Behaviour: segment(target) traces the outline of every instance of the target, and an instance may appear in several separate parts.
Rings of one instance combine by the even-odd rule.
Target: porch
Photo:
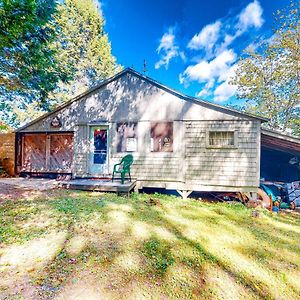
[[[112,182],[111,179],[72,179],[74,180],[64,181],[60,183],[63,188],[76,190],[95,191],[107,192],[124,193],[128,193],[128,194],[135,188],[136,184],[136,180],[131,180],[133,181],[126,180],[123,185],[119,180]]]

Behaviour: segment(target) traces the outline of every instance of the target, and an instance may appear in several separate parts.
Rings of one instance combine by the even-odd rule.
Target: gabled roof
[[[161,89],[166,91],[184,100],[188,101],[213,109],[227,113],[232,114],[238,115],[249,118],[259,120],[266,123],[269,119],[265,118],[251,114],[242,112],[235,109],[216,104],[206,101],[190,96],[186,95],[164,85],[157,81],[134,70],[130,68],[127,68],[113,76],[103,81],[99,84],[85,92],[79,95],[59,106],[51,112],[47,113],[23,126],[17,129],[16,132],[20,131],[43,119],[56,112],[68,106],[72,103],[79,100],[95,91],[100,88],[118,79],[124,75],[129,73],[143,80],[145,80]]]

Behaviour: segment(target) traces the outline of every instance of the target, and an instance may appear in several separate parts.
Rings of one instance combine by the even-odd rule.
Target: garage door
[[[63,133],[59,134],[55,133],[56,134],[24,134],[22,138],[22,166],[21,170],[24,172],[42,172],[65,173],[72,173],[73,143],[73,133]]]

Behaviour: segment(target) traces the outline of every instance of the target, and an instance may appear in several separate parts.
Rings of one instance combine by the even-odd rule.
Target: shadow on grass
[[[208,251],[199,243],[188,238],[184,235],[179,227],[165,218],[166,212],[159,213],[157,208],[154,208],[156,214],[151,213],[153,219],[154,214],[156,218],[151,221],[162,223],[169,230],[174,233],[178,240],[196,249],[199,255],[206,261],[219,266],[220,267],[238,281],[243,283],[245,287],[251,290],[258,296],[264,298],[270,295],[275,294],[264,283],[250,275],[233,270],[231,266],[217,256]],[[256,228],[248,227],[253,224],[249,215],[247,220],[238,218],[241,216],[235,216],[226,212],[223,208],[213,209],[217,213],[224,216],[237,226],[241,226],[241,223],[245,226],[244,230],[249,233],[254,235],[257,240],[263,240],[267,239],[274,241],[274,236],[271,235],[262,230],[258,231]],[[260,260],[267,259],[271,254],[266,253],[261,249],[260,249],[253,253],[252,257]],[[220,219],[218,216],[211,216],[201,221],[203,221],[209,224],[218,224]],[[193,212],[189,213],[182,213],[183,216],[187,218],[197,220],[197,216]],[[282,245],[282,241],[280,238],[276,238],[276,243],[278,243],[282,249],[292,245],[288,244]],[[240,250],[241,254],[245,254],[246,249],[243,246]],[[238,208],[238,210],[244,213],[246,208]],[[290,286],[296,294],[298,292],[291,286]],[[289,250],[297,251],[297,248]],[[227,226],[222,223],[221,226]],[[149,210],[153,210],[153,208],[149,208]],[[240,219],[242,222],[238,222]]]
[[[176,226],[165,219],[165,223],[166,227],[174,233],[178,240],[191,247],[196,250],[198,254],[205,263],[215,264],[220,267],[230,275],[230,276],[243,283],[245,287],[251,289],[257,296],[265,298],[268,293],[267,291],[264,291],[257,287],[258,282],[256,282],[250,277],[241,276],[239,273],[235,272],[231,269],[229,265],[227,265],[215,255],[206,250],[200,243],[191,240],[182,234],[180,230]]]
[[[285,222],[285,220],[282,216],[272,215],[267,211],[261,211],[261,217],[257,219],[252,217],[250,214],[250,210],[246,210],[242,207],[240,208],[237,206],[234,211],[228,211],[228,208],[217,208],[212,210],[219,215],[215,217],[206,218],[205,221],[215,225],[222,216],[235,225],[241,227],[241,226],[254,235],[256,239],[262,242],[268,241],[272,241],[272,244],[276,245],[276,250],[282,249],[291,251],[295,253],[295,254],[299,254],[299,244],[291,242],[294,240],[295,241],[299,238],[300,234],[299,232],[295,232],[285,227],[286,226],[296,226],[298,222],[296,221],[289,221]],[[274,222],[277,221],[277,225],[283,224],[282,227],[273,227],[271,222]],[[225,226],[224,221],[222,224]],[[287,241],[290,239],[292,241]],[[236,212],[236,215],[233,213]]]
[[[131,198],[119,197],[113,194],[108,194],[77,192],[62,192],[58,191],[34,205],[36,210],[23,210],[24,216],[20,218],[26,220],[32,215],[41,214],[51,212],[57,220],[57,230],[67,230],[67,236],[61,248],[53,260],[49,261],[43,269],[37,271],[31,275],[37,289],[42,296],[50,298],[67,288],[71,281],[83,270],[89,270],[96,273],[107,272],[109,279],[114,280],[113,288],[107,280],[98,283],[113,292],[120,293],[122,285],[131,286],[132,290],[136,289],[136,284],[143,285],[150,281],[151,289],[158,289],[163,296],[171,292],[170,275],[174,269],[180,270],[181,266],[189,270],[191,274],[196,272],[200,276],[188,286],[188,281],[175,280],[179,295],[184,289],[188,289],[186,298],[194,296],[205,298],[209,283],[202,279],[205,275],[205,265],[209,265],[219,268],[257,297],[261,298],[274,297],[274,292],[260,280],[235,268],[219,254],[209,250],[206,243],[198,239],[193,239],[186,235],[185,229],[189,229],[189,225],[198,220],[214,229],[221,228],[230,232],[233,226],[242,227],[248,235],[252,234],[258,243],[273,238],[270,233],[266,233],[264,225],[254,223],[250,216],[250,211],[242,207],[234,207],[232,212],[223,205],[204,205],[196,201],[186,202],[174,197],[153,195],[139,195],[133,194]],[[232,250],[237,251],[242,255],[251,253],[249,260],[256,259],[261,266],[265,267],[270,254],[259,248],[241,244],[240,248],[232,246]],[[8,223],[12,222],[15,215],[21,216],[22,205],[28,205],[24,202],[18,209],[8,206],[3,215],[9,219]],[[134,223],[146,232],[145,236],[134,237],[132,230]],[[71,241],[76,245],[74,252],[70,251]],[[176,217],[186,221],[183,226]],[[119,297],[128,295],[128,290],[124,290],[124,294]],[[170,220],[171,214],[176,211],[175,216]],[[159,201],[150,201],[154,197]],[[280,239],[276,239],[276,243],[280,243]]]

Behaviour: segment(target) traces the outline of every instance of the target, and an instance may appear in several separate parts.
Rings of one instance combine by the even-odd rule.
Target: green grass
[[[284,214],[275,215],[261,210],[259,218],[251,217],[251,210],[240,204],[218,203],[207,203],[191,199],[185,200],[171,196],[159,195],[133,194],[130,198],[107,194],[57,190],[48,193],[38,199],[21,199],[13,203],[9,201],[0,206],[0,298],[17,299],[118,299],[300,299],[300,250],[299,246],[300,230],[300,215]]]

